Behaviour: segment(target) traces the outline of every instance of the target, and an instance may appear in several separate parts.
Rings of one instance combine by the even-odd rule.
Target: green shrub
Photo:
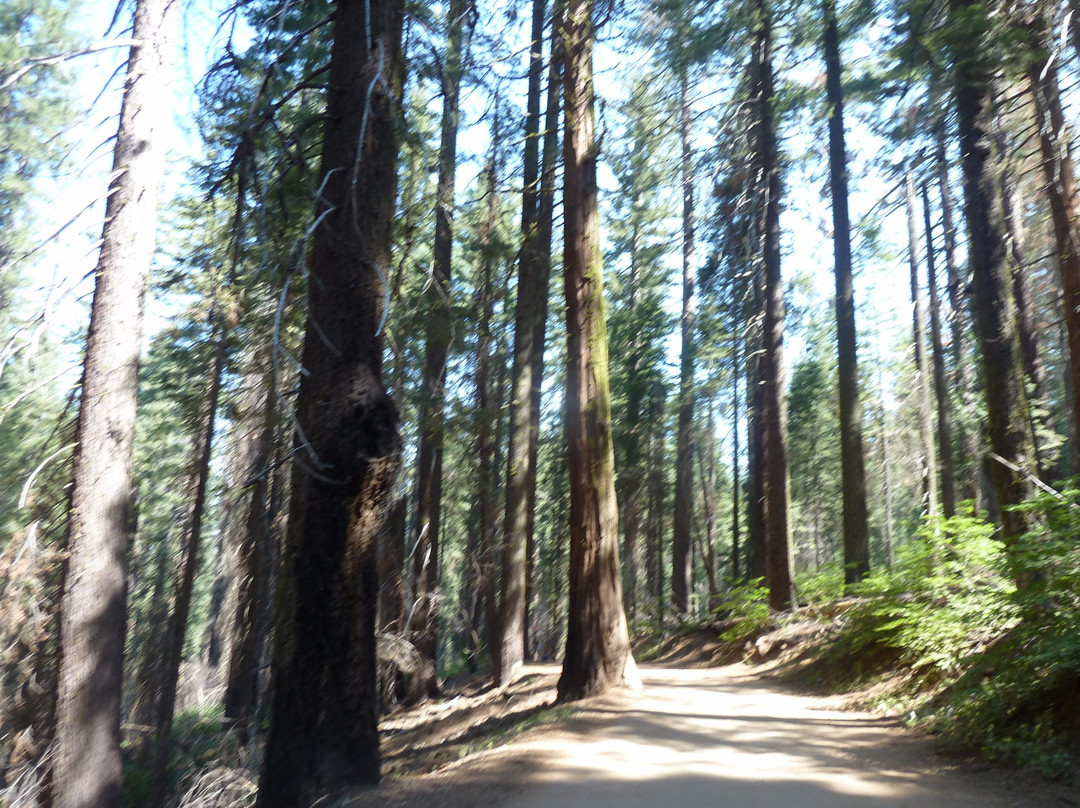
[[[720,635],[722,639],[729,642],[740,642],[760,634],[771,625],[772,620],[768,601],[769,589],[763,585],[764,578],[758,578],[732,586],[714,610],[717,615],[732,621],[732,625]]]
[[[843,597],[845,588],[843,563],[833,562],[822,566],[815,570],[796,572],[794,579],[795,588],[800,604],[806,606],[818,606],[834,602]]]

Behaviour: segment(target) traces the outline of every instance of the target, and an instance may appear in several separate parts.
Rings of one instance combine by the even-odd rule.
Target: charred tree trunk
[[[787,398],[783,375],[783,338],[785,311],[781,273],[780,228],[780,206],[781,182],[777,138],[772,50],[773,39],[771,13],[764,0],[757,0],[759,16],[755,33],[754,55],[755,153],[764,194],[763,207],[764,318],[762,330],[763,344],[761,363],[762,410],[759,415],[762,425],[762,493],[766,584],[769,589],[770,608],[781,610],[789,608],[793,601],[788,517],[789,485],[787,417]]]
[[[401,51],[403,8],[399,0],[341,1],[335,9],[321,169],[321,198],[326,205],[312,240],[308,310],[297,411],[296,455],[275,653],[275,680],[270,727],[257,802],[258,808],[297,808],[347,785],[376,783],[379,777],[375,635],[377,538],[393,492],[401,451],[397,408],[382,386],[382,330],[396,188],[397,149],[395,99],[400,97],[404,69]]]
[[[570,496],[570,562],[569,617],[565,656],[557,690],[560,700],[571,700],[597,694],[615,686],[636,686],[638,681],[623,608],[618,541],[618,515],[615,495],[611,411],[596,176],[597,146],[595,138],[592,54],[594,35],[591,0],[568,0],[564,28],[565,60],[564,77],[565,121],[564,150],[564,280],[567,308],[567,374],[566,401]]]
[[[914,367],[916,379],[917,410],[919,415],[920,461],[924,509],[926,514],[931,517],[938,516],[938,484],[930,387],[930,372],[926,354],[926,304],[918,277],[918,243],[915,206],[915,190],[913,178],[909,170],[905,178],[911,299],[913,316]]]
[[[676,474],[673,510],[672,567],[672,601],[674,613],[681,616],[688,613],[691,584],[690,537],[693,518],[693,463],[694,447],[693,424],[694,409],[695,323],[697,310],[694,203],[694,178],[691,136],[691,116],[687,68],[683,64],[679,74],[682,207],[682,293],[680,381],[676,457]]]
[[[971,31],[986,37],[991,25],[986,9],[973,0],[950,0],[950,16],[964,19],[965,40],[953,43],[955,92],[964,179],[965,212],[969,234],[969,259],[972,277],[972,310],[980,349],[988,415],[990,449],[1001,458],[1019,468],[1030,468],[1033,455],[1024,409],[1018,338],[1015,326],[1015,308],[1010,291],[1006,262],[1003,219],[994,185],[991,96],[991,81],[981,41],[971,42]],[[1012,508],[1028,497],[1032,488],[1027,478],[999,461],[990,464],[993,485],[1002,514],[1004,539],[1009,543],[1027,531],[1028,517]]]
[[[171,0],[139,0],[136,5],[131,49],[117,137],[83,369],[67,539],[67,554],[60,606],[56,703],[53,725],[53,758],[45,802],[59,808],[118,808],[123,805],[120,747],[121,695],[125,624],[125,583],[138,365],[144,300],[155,242],[158,188],[164,169],[164,146],[159,128],[167,116],[168,81],[177,38],[180,4]]]

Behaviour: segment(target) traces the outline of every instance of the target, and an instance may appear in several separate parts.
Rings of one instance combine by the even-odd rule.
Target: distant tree
[[[66,564],[59,620],[57,699],[53,731],[53,755],[48,800],[58,808],[118,808],[123,805],[120,742],[122,667],[124,653],[126,564],[131,498],[131,470],[143,305],[155,243],[158,187],[164,170],[164,145],[161,129],[167,117],[168,85],[178,31],[180,4],[166,0],[139,0],[135,9],[133,36],[114,158],[84,362],[69,515]]]
[[[403,5],[396,0],[338,3],[334,17],[321,173],[320,211],[311,246],[308,321],[301,360],[304,370],[296,406],[295,460],[274,665],[275,680],[269,731],[257,802],[259,808],[296,808],[347,785],[376,783],[379,778],[375,634],[377,541],[400,461],[397,408],[382,386],[382,343],[398,157],[395,100],[401,97],[404,67],[401,52]]]
[[[568,700],[597,694],[613,686],[637,685],[637,671],[631,651],[623,604],[618,542],[618,516],[615,492],[607,338],[604,311],[596,174],[597,146],[595,135],[592,57],[594,34],[591,0],[568,0],[563,35],[565,51],[564,86],[565,111],[564,160],[564,280],[567,308],[567,357],[566,430],[569,449],[570,499],[570,553],[569,618],[565,655],[558,687],[559,699]]]

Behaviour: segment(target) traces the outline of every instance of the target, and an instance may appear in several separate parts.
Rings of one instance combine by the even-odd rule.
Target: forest
[[[890,707],[966,750],[1061,777],[1074,768],[1080,700],[1080,199],[1071,151],[1080,68],[1080,3],[1075,0],[528,0],[130,0],[6,0],[0,7],[0,805],[299,808],[380,778],[380,722],[408,706],[443,699],[463,676],[508,688],[532,662],[558,663],[560,704],[639,685],[637,663],[670,637],[706,630],[736,656],[769,631],[811,622],[820,636],[802,675],[833,691],[902,671]],[[246,773],[243,795],[197,803],[191,787],[208,770]]]

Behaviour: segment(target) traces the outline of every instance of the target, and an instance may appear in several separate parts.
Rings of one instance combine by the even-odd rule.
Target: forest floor
[[[904,728],[897,719],[853,708],[865,702],[865,694],[821,697],[800,692],[776,678],[777,657],[763,663],[723,662],[724,650],[712,631],[680,638],[651,651],[661,659],[642,666],[643,692],[621,692],[569,705],[554,705],[557,665],[531,665],[511,687],[496,691],[478,679],[450,689],[447,699],[393,712],[382,724],[385,781],[377,788],[353,794],[336,803],[347,808],[471,808],[476,805],[524,808],[735,806],[746,808],[796,805],[805,808],[1049,808],[1080,806],[1080,791],[1073,784],[1047,781],[1035,775],[944,754],[929,737]]]

